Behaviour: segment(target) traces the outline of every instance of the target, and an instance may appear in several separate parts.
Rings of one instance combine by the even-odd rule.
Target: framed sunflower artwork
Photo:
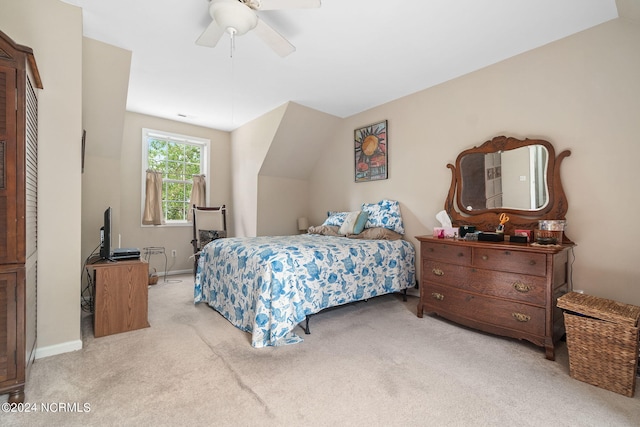
[[[383,121],[355,129],[354,134],[355,174],[355,182],[364,182],[387,179],[388,177],[388,157],[387,120]]]

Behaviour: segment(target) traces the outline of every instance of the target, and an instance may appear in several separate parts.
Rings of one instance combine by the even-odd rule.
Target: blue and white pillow
[[[402,218],[400,211],[399,202],[385,199],[384,199],[379,202],[374,204],[362,203],[362,210],[368,213],[368,218],[366,228],[381,227],[394,231],[400,234],[405,234]]]
[[[328,211],[327,213],[328,217],[327,218],[322,225],[331,226],[341,226],[344,222],[349,212],[340,212]]]

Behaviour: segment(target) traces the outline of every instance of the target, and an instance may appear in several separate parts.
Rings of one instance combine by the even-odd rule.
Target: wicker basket
[[[149,279],[148,284],[150,285],[154,285],[158,283],[158,276],[156,272],[156,269],[154,268],[152,273],[149,274]]]
[[[584,382],[630,397],[634,395],[638,363],[639,337],[638,323],[640,316],[640,307],[579,293],[571,292],[557,299],[557,306],[565,310],[564,316],[571,377]]]

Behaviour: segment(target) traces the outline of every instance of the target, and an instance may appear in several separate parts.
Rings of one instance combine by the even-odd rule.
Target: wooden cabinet
[[[148,318],[148,263],[140,260],[133,260],[129,261],[101,261],[88,267],[94,269],[94,336],[99,337],[149,327]]]
[[[555,359],[554,345],[564,334],[563,312],[555,306],[557,298],[571,290],[568,281],[568,254],[571,246],[542,246],[511,243],[475,242],[460,240],[437,239],[419,235],[421,260],[420,300],[417,310],[418,317],[422,317],[424,311],[436,314],[458,323],[490,333],[526,340],[545,348],[547,359]]]
[[[37,136],[37,89],[42,87],[32,50],[27,47],[15,44],[5,33],[0,32],[0,394],[10,393],[9,402],[15,403],[24,401],[24,387],[28,369],[35,356],[36,336],[37,231]]]

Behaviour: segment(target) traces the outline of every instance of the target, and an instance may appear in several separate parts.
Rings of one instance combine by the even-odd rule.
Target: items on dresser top
[[[566,226],[566,220],[540,220],[538,223],[538,228],[534,230],[535,241],[540,244],[556,244],[563,241],[564,230]]]
[[[556,299],[570,290],[568,279],[568,255],[571,245],[539,246],[506,242],[478,242],[448,239],[443,240],[427,236],[416,236],[420,243],[421,270],[420,299],[417,309],[418,318],[423,316],[423,312],[434,313],[457,323],[494,334],[526,340],[545,348],[547,359],[555,360],[555,343],[565,334],[562,313],[556,306]]]
[[[476,232],[476,228],[475,226],[461,225],[459,228],[459,235],[462,239],[463,238],[469,233],[474,233]]]
[[[502,233],[484,232],[480,232],[479,231],[477,240],[480,241],[484,241],[497,242],[504,241],[504,234]]]

